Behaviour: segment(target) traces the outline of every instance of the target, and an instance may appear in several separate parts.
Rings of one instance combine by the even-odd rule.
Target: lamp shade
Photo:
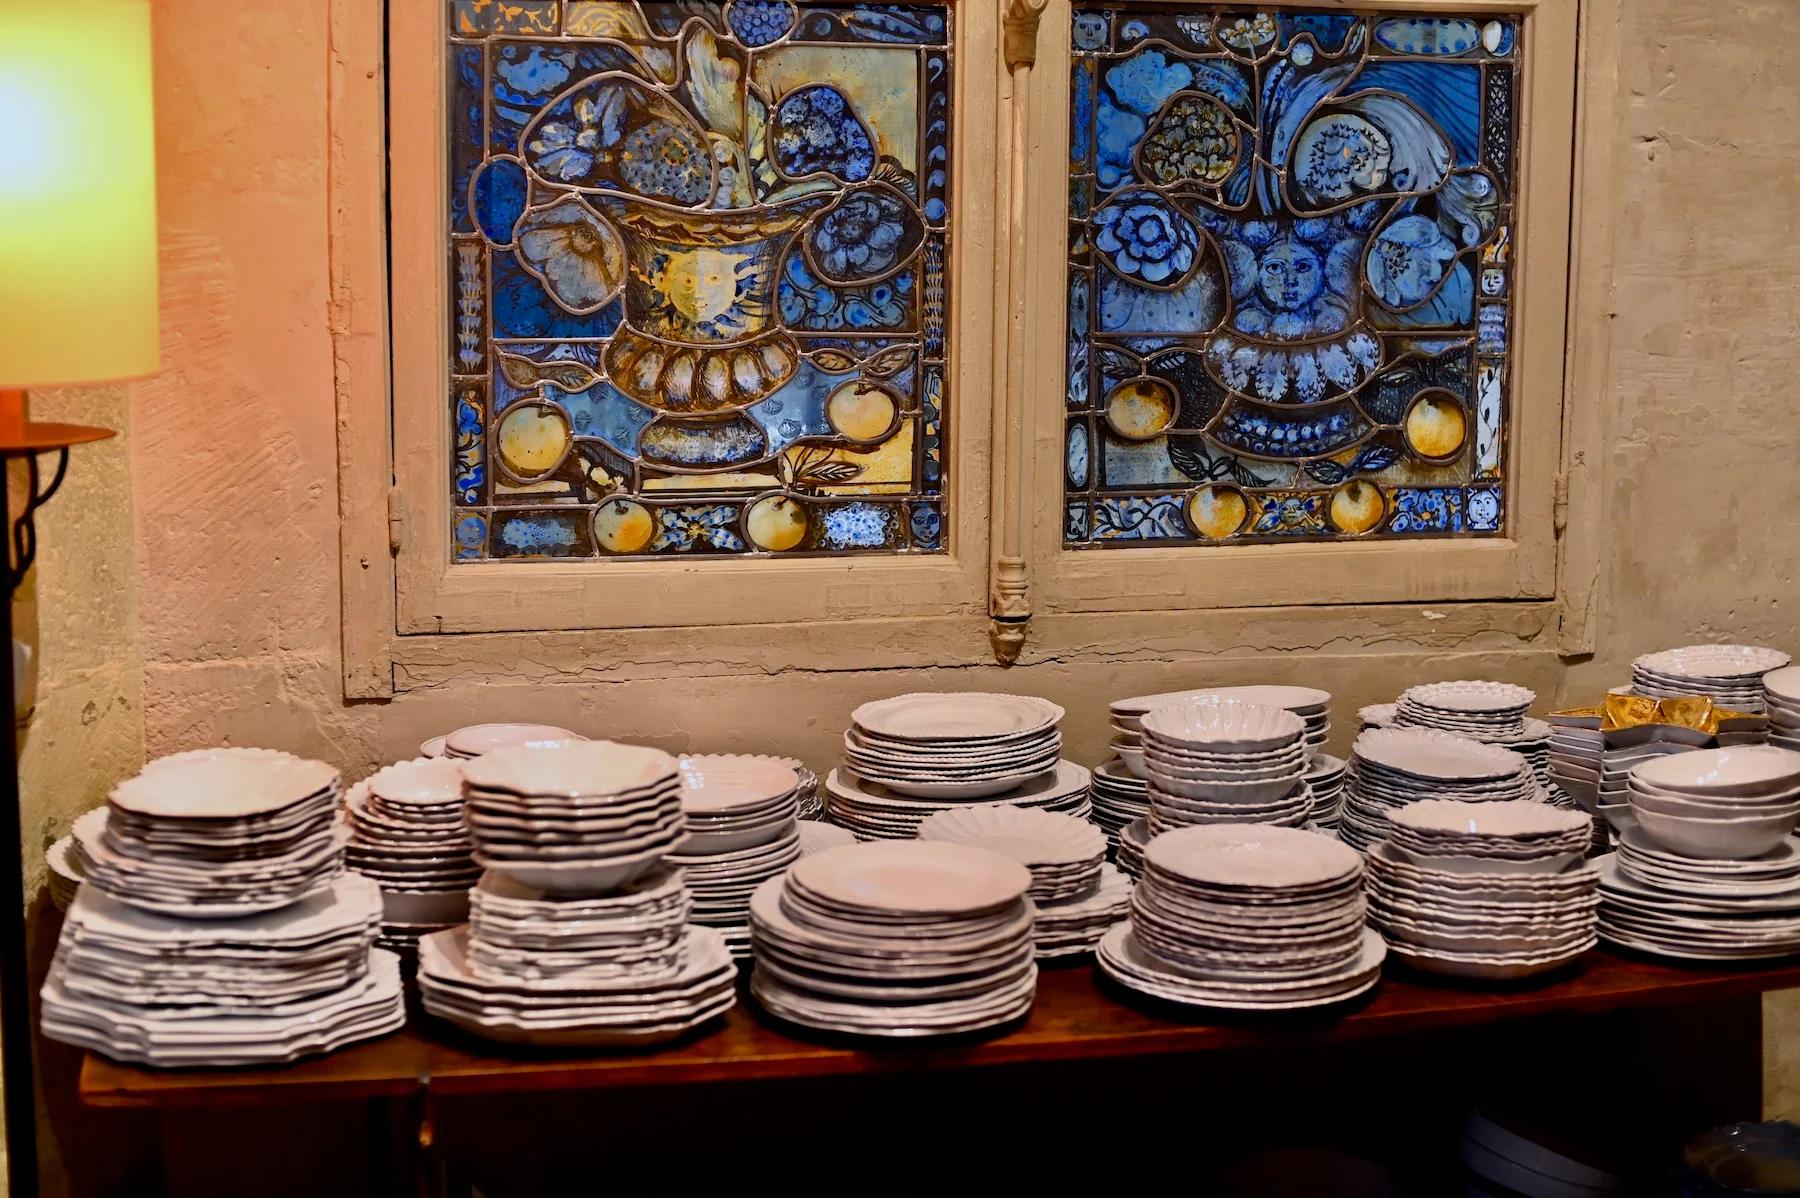
[[[0,0],[0,390],[122,379],[154,373],[159,366],[154,128],[149,0]]]

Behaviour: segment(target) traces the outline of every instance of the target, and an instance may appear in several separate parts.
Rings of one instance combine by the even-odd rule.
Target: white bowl
[[[1213,803],[1269,804],[1287,795],[1303,784],[1303,774],[1297,771],[1281,777],[1234,782],[1185,779],[1159,774],[1152,766],[1151,781],[1158,788],[1179,797]]]
[[[1141,746],[1131,746],[1116,740],[1110,743],[1110,747],[1132,774],[1141,779],[1147,779],[1145,754]]]
[[[1759,856],[1775,848],[1791,834],[1800,818],[1800,812],[1728,819],[1694,818],[1657,812],[1634,806],[1632,810],[1638,824],[1653,841],[1675,854],[1705,859],[1741,860]]]
[[[1699,818],[1726,819],[1776,815],[1790,811],[1800,812],[1800,798],[1790,791],[1782,802],[1740,801],[1723,800],[1712,801],[1633,787],[1628,790],[1626,798],[1633,805],[1661,813]]]
[[[1301,718],[1285,709],[1246,703],[1237,700],[1203,697],[1152,710],[1143,717],[1142,723],[1145,734],[1200,751],[1216,751],[1215,747],[1227,747],[1236,751],[1279,748],[1301,740],[1307,727]]]
[[[1630,770],[1630,777],[1662,789],[1686,793],[1698,797],[1769,795],[1800,786],[1800,752],[1767,745],[1738,745],[1666,755],[1638,763]]]

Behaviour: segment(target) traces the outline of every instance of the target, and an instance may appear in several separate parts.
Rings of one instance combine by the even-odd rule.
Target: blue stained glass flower
[[[659,530],[651,546],[652,551],[689,550],[708,545],[719,550],[740,551],[745,546],[735,530],[738,514],[737,507],[729,505],[689,506],[660,509],[657,514]]]
[[[827,280],[835,282],[854,282],[888,274],[915,251],[923,239],[924,228],[909,204],[898,194],[878,187],[849,194],[820,220],[813,230],[812,248],[816,265]]]
[[[542,280],[547,290],[562,308],[577,314],[593,312],[611,300],[624,281],[625,252],[617,233],[577,197],[570,196],[548,207],[530,211],[517,228],[517,254],[522,263]]]
[[[1395,308],[1410,307],[1426,299],[1441,280],[1456,255],[1456,247],[1436,222],[1422,215],[1411,215],[1394,222],[1377,236],[1368,256],[1367,275],[1371,287],[1383,303]]]
[[[851,183],[862,182],[872,175],[875,165],[875,148],[868,132],[841,91],[829,85],[817,84],[798,88],[783,98],[777,107],[773,123],[771,143],[778,168],[791,179],[824,172]]]
[[[885,513],[881,507],[868,503],[853,503],[827,509],[823,520],[825,541],[833,547],[850,548],[877,548],[885,544],[887,537]]]
[[[1120,274],[1154,284],[1171,285],[1185,279],[1191,271],[1200,251],[1198,234],[1192,223],[1162,197],[1152,192],[1130,192],[1115,199],[1095,215],[1095,245]]]
[[[795,5],[787,0],[733,0],[726,12],[727,24],[742,43],[753,48],[770,45],[788,34],[796,24],[798,15]]]

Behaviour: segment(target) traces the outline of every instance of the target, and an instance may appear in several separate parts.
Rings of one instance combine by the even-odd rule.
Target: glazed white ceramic
[[[1175,747],[1204,752],[1271,750],[1300,741],[1306,728],[1301,718],[1284,709],[1213,697],[1204,697],[1152,709],[1143,717],[1142,725],[1146,738],[1155,738]]]
[[[852,724],[874,735],[902,741],[952,741],[975,740],[1022,735],[1057,724],[1064,714],[1063,709],[1047,700],[1019,695],[970,692],[966,693],[913,693],[864,704],[852,712]]]

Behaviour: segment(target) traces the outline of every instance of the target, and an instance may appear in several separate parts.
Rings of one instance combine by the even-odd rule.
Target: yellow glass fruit
[[[808,520],[806,509],[800,502],[786,495],[769,495],[758,500],[750,507],[746,520],[746,527],[750,539],[758,548],[776,552],[792,549],[801,542],[807,532]]]
[[[1235,486],[1211,484],[1200,488],[1189,499],[1186,506],[1188,522],[1198,535],[1216,540],[1223,540],[1236,535],[1242,528],[1249,514],[1249,503],[1244,493]]]
[[[1349,534],[1361,534],[1377,528],[1386,514],[1387,506],[1386,499],[1379,485],[1361,480],[1354,480],[1341,485],[1333,494],[1329,507],[1330,522],[1338,531]]]
[[[884,436],[892,427],[899,406],[892,394],[879,386],[856,380],[839,385],[828,397],[825,412],[828,422],[837,433],[854,442],[872,442]]]
[[[1417,398],[1408,410],[1404,425],[1405,436],[1409,446],[1419,457],[1433,461],[1439,461],[1452,457],[1463,447],[1467,432],[1467,420],[1462,406],[1448,395],[1426,394]]]
[[[595,514],[593,524],[595,540],[605,552],[617,554],[641,553],[648,545],[655,531],[655,522],[649,510],[643,505],[629,500],[615,499],[602,504]]]
[[[1108,425],[1121,438],[1133,441],[1146,441],[1160,435],[1174,422],[1179,410],[1179,402],[1172,386],[1159,379],[1144,377],[1125,381],[1115,386],[1106,397],[1105,418]]]
[[[522,401],[509,408],[501,418],[497,434],[498,451],[503,464],[516,477],[528,480],[538,479],[556,469],[567,455],[572,444],[572,429],[567,415],[558,406],[542,401]]]

